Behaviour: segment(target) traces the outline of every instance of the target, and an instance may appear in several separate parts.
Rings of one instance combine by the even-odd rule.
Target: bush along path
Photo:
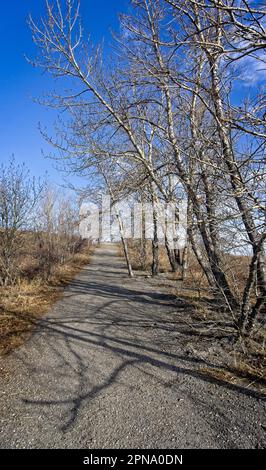
[[[153,280],[145,279],[140,275],[133,279],[128,278],[124,261],[118,257],[116,246],[109,245],[97,248],[92,257],[90,265],[77,275],[47,316],[38,322],[30,340],[10,355],[1,359],[0,436],[0,448],[236,448],[262,448],[265,444],[265,433],[263,419],[263,403],[260,394],[239,385],[233,385],[223,380],[214,379],[206,372],[207,368],[216,368],[208,359],[186,351],[184,339],[185,333],[178,329],[179,322],[189,313],[186,306]]]

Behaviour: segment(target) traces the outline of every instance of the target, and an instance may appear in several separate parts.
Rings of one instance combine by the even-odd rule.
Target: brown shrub
[[[47,312],[50,307],[61,295],[63,286],[67,284],[84,265],[88,264],[91,253],[91,246],[84,244],[80,252],[73,255],[66,264],[62,265],[57,264],[53,266],[52,274],[47,282],[39,273],[37,262],[33,255],[26,257],[21,265],[21,275],[16,285],[0,287],[0,355],[6,354],[23,343],[31,334],[34,325],[40,316]]]

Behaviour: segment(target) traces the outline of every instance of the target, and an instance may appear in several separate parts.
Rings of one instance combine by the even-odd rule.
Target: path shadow
[[[61,410],[55,418],[57,428],[65,434],[76,424],[81,410],[89,407],[99,395],[120,383],[124,373],[130,373],[134,385],[135,369],[141,370],[148,380],[151,376],[158,387],[163,387],[166,394],[169,389],[174,389],[178,400],[179,392],[177,385],[180,378],[192,380],[193,386],[186,392],[193,401],[206,409],[210,409],[217,404],[217,395],[211,396],[207,393],[201,398],[196,390],[199,383],[218,387],[222,392],[231,391],[234,395],[236,401],[243,396],[261,399],[266,396],[255,390],[251,390],[239,384],[233,384],[224,378],[217,378],[206,369],[214,373],[218,368],[215,364],[195,356],[190,356],[184,352],[174,352],[165,346],[164,339],[167,334],[178,329],[172,314],[177,307],[185,315],[190,307],[188,303],[166,293],[156,291],[156,287],[146,286],[141,288],[138,282],[126,282],[122,285],[123,279],[110,281],[105,272],[100,274],[89,269],[73,281],[66,291],[64,298],[59,301],[49,316],[37,322],[32,318],[35,329],[35,333],[27,347],[17,351],[16,356],[27,370],[32,382],[40,385],[44,381],[47,398],[33,399],[30,395],[31,386],[21,399],[26,406],[41,410],[55,406]],[[99,372],[102,357],[112,358],[112,364]],[[68,382],[72,388],[66,389]],[[185,330],[182,334],[190,336]],[[38,362],[38,355],[43,359]],[[230,426],[230,415],[227,419]],[[126,384],[129,388],[133,384]],[[239,419],[244,419],[240,414]]]
[[[200,381],[218,386],[222,388],[236,392],[239,396],[243,395],[260,399],[266,398],[263,394],[254,390],[249,390],[240,385],[233,384],[225,380],[217,378],[207,372],[206,367],[213,373],[217,367],[213,364],[198,358],[185,355],[173,354],[148,345],[144,341],[141,343],[119,338],[113,335],[108,335],[91,331],[75,326],[43,320],[38,328],[39,333],[46,331],[46,342],[54,355],[58,355],[67,367],[68,375],[70,366],[71,370],[70,376],[78,383],[75,393],[71,397],[63,398],[64,392],[58,388],[57,393],[58,399],[33,400],[28,397],[22,398],[23,402],[29,406],[46,407],[56,406],[68,407],[68,416],[63,424],[57,423],[63,433],[68,431],[75,423],[81,409],[91,403],[94,398],[118,382],[120,376],[127,369],[131,369],[134,377],[134,367],[142,366],[144,374],[151,374],[150,368],[146,366],[152,366],[152,373],[160,386],[167,388],[173,385],[173,377],[171,385],[161,378],[161,371],[175,373],[177,381],[180,376],[188,376]],[[85,357],[80,353],[82,344],[87,348],[99,348],[99,351],[107,352],[119,359],[119,365],[113,368],[102,381],[91,387],[87,385],[89,368]],[[31,373],[36,375],[36,381],[41,370],[31,370],[31,364],[27,363],[27,367]],[[56,377],[58,371],[54,370],[49,380],[53,383],[52,376]],[[63,343],[66,348],[61,348]],[[61,345],[57,349],[56,344]],[[79,368],[75,367],[78,362]],[[198,400],[195,394],[194,399]]]
[[[72,282],[67,291],[66,296],[74,295],[79,294],[88,294],[101,297],[107,298],[109,297],[117,299],[124,299],[128,301],[138,302],[143,304],[148,303],[149,305],[153,304],[160,305],[165,305],[169,306],[170,302],[174,307],[176,299],[176,296],[172,294],[162,293],[158,293],[151,290],[138,290],[119,285],[109,285],[104,282],[92,281],[88,282],[77,279]]]

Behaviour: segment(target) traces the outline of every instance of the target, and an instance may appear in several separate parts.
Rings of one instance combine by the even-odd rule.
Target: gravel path
[[[39,323],[35,333],[30,340],[15,352],[0,362],[0,366],[6,373],[2,375],[0,406],[0,448],[233,448],[262,448],[265,431],[261,425],[264,421],[262,402],[240,387],[230,388],[224,383],[215,383],[206,375],[198,373],[199,369],[206,367],[206,362],[185,352],[175,325],[178,302],[161,287],[157,287],[153,280],[140,278],[132,280],[127,277],[123,260],[117,256],[115,247],[111,245],[97,248],[90,265],[80,273],[66,290],[62,299],[56,303],[51,312]]]

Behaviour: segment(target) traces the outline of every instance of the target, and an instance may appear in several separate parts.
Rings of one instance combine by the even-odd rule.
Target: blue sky
[[[34,102],[33,98],[39,98],[55,86],[51,75],[43,75],[41,71],[32,67],[26,60],[24,56],[34,57],[36,53],[27,21],[30,12],[34,18],[39,18],[44,12],[44,6],[45,0],[13,0],[1,3],[0,32],[0,104],[0,137],[1,141],[0,156],[0,162],[5,161],[13,154],[19,162],[25,162],[35,176],[41,176],[47,171],[52,182],[62,182],[62,176],[53,168],[54,164],[51,160],[44,158],[43,153],[47,155],[53,150],[42,138],[38,129],[38,122],[51,129],[56,117],[56,111],[49,110]],[[114,29],[118,28],[117,12],[128,10],[129,0],[81,0],[83,25],[90,31],[92,40],[98,42],[105,38],[105,49],[107,49],[111,39],[110,34],[110,28]],[[265,70],[259,74],[253,63],[245,61],[233,94],[233,100],[237,103],[243,100],[243,93],[252,95],[252,88],[257,86],[260,79],[265,79]]]
[[[25,162],[35,176],[41,176],[47,171],[50,176],[51,182],[62,182],[62,177],[53,167],[53,161],[43,158],[42,151],[47,154],[52,150],[43,140],[38,129],[38,123],[50,126],[56,118],[56,112],[49,110],[34,102],[33,98],[37,98],[43,95],[53,87],[53,81],[51,76],[43,75],[41,71],[32,67],[26,60],[24,56],[34,57],[36,51],[32,42],[31,33],[27,24],[27,19],[30,12],[34,18],[39,18],[44,10],[44,0],[14,0],[1,3],[0,32],[0,54],[1,58],[0,65],[0,135],[1,144],[0,153],[0,162],[5,162],[14,153],[18,162]],[[129,0],[82,0],[82,11],[83,21],[90,32],[92,40],[97,42],[105,38],[105,47],[107,47],[110,40],[110,28],[114,29],[118,26],[117,15],[119,11],[126,11]]]

